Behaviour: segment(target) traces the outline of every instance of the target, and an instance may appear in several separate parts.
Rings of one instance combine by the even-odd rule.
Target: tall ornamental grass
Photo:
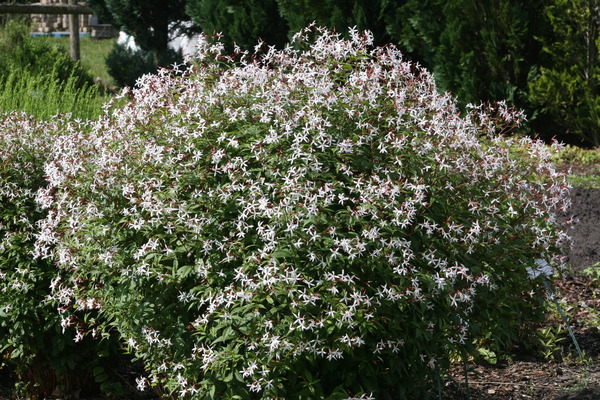
[[[56,138],[45,169],[48,185],[37,193],[37,203],[48,214],[39,227],[35,255],[53,261],[61,271],[53,282],[52,300],[60,305],[62,324],[83,336],[117,332],[130,351],[145,364],[147,374],[137,380],[140,387],[153,386],[178,398],[248,399],[261,398],[420,398],[457,355],[476,354],[476,347],[499,349],[517,340],[543,315],[545,300],[543,275],[532,270],[539,258],[558,268],[567,235],[556,213],[566,207],[568,190],[564,176],[550,164],[551,149],[536,141],[506,133],[518,127],[520,116],[505,107],[474,107],[462,117],[452,97],[438,94],[431,74],[404,59],[394,46],[373,48],[371,34],[351,31],[349,41],[325,30],[309,28],[295,36],[293,45],[281,51],[258,46],[256,55],[222,56],[219,43],[205,43],[183,75],[165,71],[143,77],[136,88],[123,92],[131,101]]]
[[[40,119],[48,120],[56,114],[70,114],[74,118],[96,118],[102,111],[102,105],[105,100],[99,93],[99,89],[88,72],[83,69],[79,62],[72,59],[66,50],[52,46],[49,41],[33,38],[30,34],[30,26],[22,19],[10,19],[0,29],[0,112],[24,111]]]
[[[99,93],[98,86],[85,84],[78,88],[78,77],[73,75],[65,81],[61,81],[53,70],[46,74],[35,74],[25,71],[13,71],[0,81],[0,112],[23,111],[39,119],[49,120],[57,114],[70,114],[71,118],[92,119],[97,118],[102,112],[102,106],[107,99]]]

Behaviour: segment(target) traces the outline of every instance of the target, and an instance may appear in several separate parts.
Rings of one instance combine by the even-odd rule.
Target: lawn
[[[95,39],[88,37],[82,37],[80,40],[80,53],[82,66],[91,73],[94,78],[99,78],[102,83],[109,86],[114,85],[114,81],[107,71],[105,60],[106,57],[113,47],[117,39]],[[35,39],[48,41],[54,45],[63,47],[68,51],[70,45],[68,36],[61,37],[45,36],[40,36]]]

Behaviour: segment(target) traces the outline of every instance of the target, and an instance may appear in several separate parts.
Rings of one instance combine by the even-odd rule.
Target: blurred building
[[[34,34],[52,34],[56,36],[67,35],[70,30],[70,20],[69,15],[49,14],[31,14],[32,29]],[[118,36],[119,32],[112,25],[103,23],[96,17],[92,15],[79,15],[79,28],[80,34],[90,35],[93,38],[109,38]],[[40,0],[38,4],[68,4],[68,0]],[[78,1],[78,4],[85,5],[85,1]]]

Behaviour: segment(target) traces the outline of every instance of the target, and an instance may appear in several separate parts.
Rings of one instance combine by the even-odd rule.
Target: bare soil
[[[600,189],[587,189],[574,187],[571,192],[572,205],[569,212],[578,219],[578,223],[569,231],[573,239],[573,247],[569,253],[568,258],[568,262],[574,269],[578,270],[592,266],[600,262]]]

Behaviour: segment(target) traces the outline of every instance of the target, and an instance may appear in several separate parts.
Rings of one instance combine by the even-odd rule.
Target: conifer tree
[[[196,25],[200,27],[204,33],[210,36],[214,34],[223,34],[222,41],[231,49],[234,43],[241,48],[246,50],[251,49],[261,40],[270,45],[282,47],[288,42],[289,27],[287,21],[280,16],[277,1],[273,0],[188,0],[186,10]]]
[[[526,105],[527,79],[531,68],[537,61],[540,49],[539,43],[533,37],[541,33],[540,15],[543,8],[543,1],[535,0],[525,2],[517,0],[483,0],[474,2],[469,0],[408,0],[406,5],[399,9],[388,27],[393,37],[398,39],[403,47],[413,53],[436,75],[436,80],[442,89],[450,91],[463,103],[505,99],[522,107]]]
[[[171,34],[182,26],[183,21],[189,21],[189,17],[185,13],[186,0],[87,0],[88,4],[99,18],[110,23],[134,37],[136,42],[142,49],[154,52],[157,56],[166,52]]]
[[[370,30],[374,35],[376,45],[382,45],[393,41],[387,30],[388,22],[387,18],[391,12],[401,7],[405,0],[349,0],[345,1],[327,0],[278,0],[280,14],[287,20],[291,30],[295,32],[300,30],[307,25],[314,22],[319,26],[324,26],[334,29],[338,32],[343,34],[347,33],[349,27],[356,27],[359,31]]]
[[[406,0],[350,0],[346,1],[328,0],[188,0],[187,12],[198,26],[207,34],[222,33],[224,42],[230,46],[234,43],[244,49],[252,49],[260,38],[269,45],[283,48],[291,36],[313,22],[319,26],[332,28],[343,34],[347,33],[349,27],[355,27],[359,30],[367,29],[373,32],[377,44],[388,43],[392,38],[387,31],[387,18],[392,10],[398,9]]]
[[[563,134],[568,141],[600,147],[600,0],[554,0],[549,2],[544,14],[550,26],[546,34],[537,38],[544,47],[540,59],[540,67],[530,83],[530,94],[532,102],[540,111],[541,115],[537,122],[537,128],[543,131]]]

